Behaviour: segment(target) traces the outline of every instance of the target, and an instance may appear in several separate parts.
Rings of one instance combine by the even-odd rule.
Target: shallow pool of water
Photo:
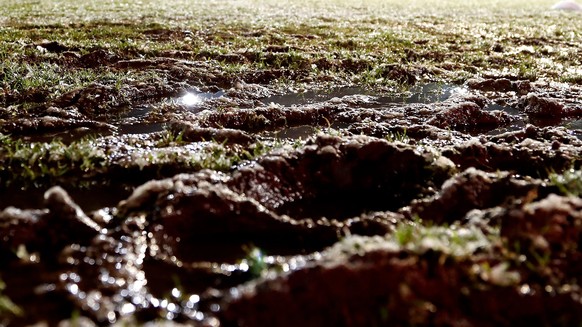
[[[197,106],[201,104],[205,101],[211,99],[223,97],[225,93],[221,90],[216,92],[202,92],[196,89],[190,89],[176,97],[169,100],[188,107],[193,107]]]
[[[439,83],[428,83],[412,87],[413,88],[403,94],[385,95],[377,97],[376,101],[381,104],[408,103],[431,103],[443,101],[451,97],[452,95],[467,92],[466,88],[456,85],[451,85]],[[366,95],[375,96],[377,95],[364,88],[356,87],[347,87],[324,91],[318,90],[309,91],[301,93],[293,93],[268,97],[261,100],[262,103],[267,104],[273,103],[285,106],[293,106],[309,104],[331,100],[331,99],[354,95]]]
[[[144,118],[147,117],[150,112],[156,108],[156,104],[148,104],[144,105],[136,106],[130,109],[118,126],[120,134],[145,134],[162,131],[167,122],[147,123],[143,122]],[[189,89],[175,97],[162,100],[162,102],[184,106],[191,111],[197,111],[204,102],[211,99],[218,98],[224,95],[224,91],[210,92],[203,92],[197,89]]]

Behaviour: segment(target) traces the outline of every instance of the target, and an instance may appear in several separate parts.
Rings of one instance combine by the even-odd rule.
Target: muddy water
[[[380,96],[375,99],[378,104],[416,103],[425,103],[425,104],[443,101],[455,94],[459,94],[466,93],[466,89],[461,86],[436,83],[428,83],[412,87],[407,93],[390,96]],[[284,106],[293,106],[317,103],[330,100],[334,98],[339,98],[356,95],[362,95],[375,96],[375,94],[367,89],[356,87],[346,87],[337,89],[318,91],[309,91],[301,93],[294,93],[282,95],[277,95],[261,99],[264,104],[274,103]]]
[[[409,104],[437,104],[455,97],[461,97],[472,92],[465,86],[461,85],[437,83],[428,83],[415,86],[404,92],[394,92],[394,94],[375,94],[363,88],[350,87],[328,90],[315,90],[299,93],[292,93],[267,97],[260,100],[263,105],[275,104],[285,107],[297,108],[335,100],[341,101],[354,96],[366,96],[370,98],[369,102],[353,105],[371,109],[395,108]],[[573,130],[573,134],[580,135],[579,120],[571,119],[528,118],[522,110],[513,106],[496,104],[495,99],[497,93],[484,105],[483,110],[487,112],[496,111],[502,111],[515,118],[511,126],[504,126],[486,133],[493,135],[522,128],[529,123],[539,126],[564,126]],[[131,110],[118,126],[118,134],[144,134],[162,131],[167,127],[167,122],[161,121],[149,122],[146,118],[155,109],[154,105],[138,106]],[[169,103],[185,107],[189,112],[194,113],[206,108],[203,104],[209,100],[227,96],[224,91],[208,92],[203,92],[196,89],[191,89],[176,97],[163,100],[162,103]],[[326,127],[338,130],[347,128],[350,124],[334,121],[325,126],[303,125],[287,127],[279,130],[266,132],[262,136],[285,139],[303,139],[316,134]],[[479,134],[480,130],[469,131],[467,132]]]
[[[262,99],[261,102],[265,104],[275,104],[286,107],[298,107],[320,103],[328,101],[348,99],[353,96],[367,96],[370,100],[365,103],[358,105],[364,108],[370,108],[378,110],[385,108],[393,110],[408,104],[437,104],[455,97],[460,97],[470,94],[470,90],[466,87],[461,85],[434,83],[413,86],[408,92],[391,95],[379,95],[362,88],[349,87],[327,91],[312,91],[273,96]],[[578,121],[543,119],[529,119],[520,109],[507,105],[501,105],[490,100],[482,107],[485,112],[502,111],[515,119],[509,126],[503,126],[486,132],[490,135],[494,135],[510,131],[514,131],[524,127],[529,123],[541,126],[565,126],[574,130],[578,129],[576,123]],[[267,137],[286,139],[305,139],[322,131],[326,126],[301,125],[293,126],[262,134]],[[329,123],[327,127],[336,130],[347,128],[351,124],[334,121]],[[473,131],[467,129],[469,133],[477,135],[483,131],[477,129]]]
[[[184,107],[188,111],[195,113],[202,109],[205,101],[222,97],[224,93],[223,91],[209,92],[203,92],[195,88],[185,90],[175,97],[164,99],[160,102],[155,104],[141,105],[129,109],[127,113],[118,125],[118,134],[145,134],[157,132],[164,130],[168,122],[157,119],[155,122],[148,122],[148,117],[156,107],[161,105],[178,106]]]

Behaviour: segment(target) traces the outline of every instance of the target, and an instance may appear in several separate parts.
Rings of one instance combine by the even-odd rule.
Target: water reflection
[[[118,134],[147,134],[162,131],[166,125],[165,122],[147,122],[146,119],[150,113],[160,106],[171,104],[183,105],[190,110],[199,106],[209,99],[218,98],[224,95],[224,91],[210,92],[203,92],[197,89],[188,89],[186,92],[176,97],[163,99],[162,103],[139,105],[129,109],[124,119],[118,126]]]
[[[514,116],[518,116],[522,114],[520,110],[509,106],[505,106],[493,103],[491,104],[487,104],[483,109],[487,111],[495,111],[493,110],[503,111],[509,114]]]
[[[199,104],[203,101],[203,99],[200,95],[193,93],[189,92],[179,98],[178,103],[188,106],[193,106]]]
[[[376,102],[381,105],[399,103],[425,103],[425,104],[444,101],[454,95],[469,93],[466,88],[458,85],[438,83],[428,83],[412,87],[409,91],[405,92],[396,93],[392,95],[381,96],[376,98]],[[264,104],[274,103],[284,106],[304,105],[353,95],[364,95],[375,96],[377,95],[366,89],[355,87],[348,87],[324,91],[316,90],[299,93],[293,93],[268,97],[261,100]]]
[[[196,89],[190,89],[184,94],[172,100],[176,101],[176,103],[189,107],[194,107],[203,103],[204,101],[215,98],[218,98],[224,95],[224,91],[210,92],[202,92]]]
[[[407,103],[422,103],[426,104],[444,101],[455,95],[467,94],[468,90],[461,86],[437,83],[429,83],[422,85],[416,86],[410,89],[409,95],[398,97],[386,97],[384,101],[400,102]]]

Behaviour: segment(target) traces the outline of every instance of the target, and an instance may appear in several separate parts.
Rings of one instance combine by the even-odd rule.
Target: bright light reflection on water
[[[200,95],[188,92],[183,96],[179,98],[178,102],[186,106],[193,106],[198,104],[202,102],[203,99]]]

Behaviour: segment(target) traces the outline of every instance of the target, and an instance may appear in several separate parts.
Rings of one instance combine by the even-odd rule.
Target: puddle
[[[259,101],[267,105],[273,103],[285,106],[289,106],[311,104],[319,102],[327,101],[333,98],[354,95],[371,95],[368,91],[362,88],[352,87],[346,87],[332,90],[328,92],[324,91],[309,91],[301,93],[291,93],[289,94],[270,96]]]
[[[118,125],[120,134],[145,134],[162,131],[165,125],[165,122],[159,123],[144,123],[140,121],[146,117],[151,111],[155,109],[156,104],[151,104],[147,105],[142,105],[132,108],[125,116],[121,124]],[[176,104],[185,106],[189,110],[196,111],[197,108],[206,101],[210,99],[218,98],[224,95],[224,91],[210,92],[202,92],[196,89],[190,89],[177,97],[164,99],[161,103],[165,103]]]
[[[206,101],[210,99],[218,98],[224,95],[224,91],[210,92],[203,92],[196,89],[189,89],[180,95],[176,97],[163,99],[160,103],[174,103],[180,105],[186,106],[190,109],[200,105]],[[133,108],[127,113],[126,118],[142,118],[146,116],[155,106],[153,103],[148,105],[143,105],[137,106]]]
[[[334,98],[339,98],[356,95],[376,96],[371,105],[358,105],[367,108],[380,108],[386,105],[411,104],[417,103],[424,104],[436,103],[445,101],[453,96],[465,94],[469,92],[466,87],[457,85],[436,83],[428,83],[412,87],[408,92],[398,95],[378,96],[363,88],[353,87],[342,88],[329,91],[312,91],[267,97],[260,101],[266,104],[273,103],[288,107],[307,105],[330,100]],[[537,119],[529,117],[517,108],[489,102],[483,109],[487,111],[499,110],[517,118],[511,125],[495,129],[484,133],[494,135],[523,128],[528,123],[541,127],[552,126],[563,126],[572,130],[572,134],[582,138],[582,120],[558,119]],[[318,126],[301,125],[303,126],[295,126],[272,132],[266,132],[264,136],[285,139],[293,139],[306,138],[316,133]],[[468,131],[477,135],[482,132],[482,130]]]
[[[218,98],[224,95],[224,91],[218,91],[213,93],[209,92],[201,92],[193,89],[188,91],[180,96],[171,100],[179,104],[189,107],[193,107],[199,105],[205,101],[211,99]]]
[[[431,103],[443,101],[455,94],[467,92],[466,88],[456,85],[450,85],[438,83],[429,83],[421,85],[415,86],[403,95],[385,96],[378,97],[376,101],[381,104],[408,103]],[[334,98],[339,98],[354,95],[375,95],[368,90],[356,87],[346,87],[332,90],[328,92],[324,91],[310,91],[302,93],[295,93],[273,96],[262,99],[261,102],[265,104],[275,103],[284,106],[291,106],[311,104],[330,100]]]
[[[579,132],[582,132],[582,119],[576,119],[578,120],[573,120],[566,123],[565,126],[570,129],[575,130]]]
[[[571,134],[577,137],[578,139],[582,140],[582,119],[575,119],[577,120],[572,120],[565,122],[564,126],[569,129],[571,130]]]
[[[397,97],[390,97],[384,98],[390,100],[394,103],[400,102],[405,103],[422,103],[426,104],[444,101],[456,94],[463,94],[468,92],[466,88],[461,86],[436,83],[430,83],[412,87],[409,92],[412,95]]]
[[[151,106],[141,105],[142,106],[137,106],[132,109],[127,115],[126,118],[142,118],[146,116],[151,110],[152,109]]]

